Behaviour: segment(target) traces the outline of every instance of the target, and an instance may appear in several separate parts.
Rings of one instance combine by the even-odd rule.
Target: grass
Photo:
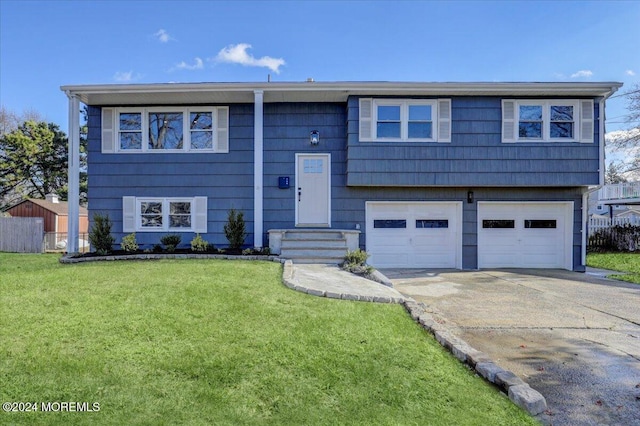
[[[58,425],[186,424],[201,425],[329,425],[333,424],[524,425],[537,423],[494,388],[457,361],[414,322],[401,306],[318,298],[290,290],[281,284],[281,266],[273,262],[182,260],[103,262],[61,266],[53,255],[21,255],[0,253],[0,395],[3,402],[99,402],[100,412],[0,413],[1,424]]]
[[[607,269],[616,271],[625,272],[625,274],[617,274],[611,275],[608,277],[629,282],[640,284],[640,253],[590,253],[587,257],[587,265],[591,267]]]

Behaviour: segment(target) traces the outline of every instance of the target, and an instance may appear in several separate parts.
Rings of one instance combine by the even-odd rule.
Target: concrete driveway
[[[512,270],[460,271],[387,269],[381,270],[401,293],[427,305],[428,311],[474,348],[488,354],[499,366],[513,372],[546,398],[549,410],[537,417],[545,424],[562,425],[640,425],[640,286],[567,271],[547,270]]]

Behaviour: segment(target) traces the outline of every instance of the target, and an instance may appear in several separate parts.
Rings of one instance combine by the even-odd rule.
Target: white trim
[[[263,229],[264,225],[263,220],[263,170],[264,166],[263,137],[264,112],[263,105],[263,90],[256,90],[254,93],[254,248],[262,248],[263,244]]]
[[[599,145],[599,155],[600,159],[599,164],[599,187],[603,186],[605,183],[606,156],[605,151],[605,130],[606,132],[605,123],[606,119],[605,108],[605,101],[604,99],[599,102],[599,137],[598,141]]]
[[[133,198],[135,203],[134,217],[135,227],[135,232],[166,232],[177,233],[186,232],[207,233],[206,220],[198,227],[202,214],[201,207],[207,205],[207,197],[123,197],[123,223],[129,219],[130,212],[125,207]],[[189,202],[191,205],[191,226],[188,228],[173,228],[169,226],[170,204],[175,202]],[[143,227],[142,223],[141,202],[155,202],[162,203],[162,215],[163,227]],[[123,232],[134,232],[132,231],[125,231],[123,226]]]
[[[550,96],[571,97],[593,97],[598,96],[609,97],[623,85],[618,82],[539,82],[527,83],[509,82],[503,83],[489,82],[314,82],[251,82],[247,83],[188,83],[77,85],[62,86],[61,90],[78,95],[81,102],[90,105],[114,106],[119,105],[134,105],[174,103],[193,104],[224,103],[249,103],[253,101],[254,90],[265,90],[265,102],[344,102],[351,96],[436,96],[440,97],[467,96],[546,97]]]
[[[80,203],[79,196],[80,148],[79,97],[70,93],[67,93],[69,100],[69,129],[68,172],[68,212],[67,235],[67,253],[74,253],[78,252],[79,238],[79,207]]]
[[[294,197],[295,213],[295,227],[331,227],[331,153],[295,153],[295,186]],[[300,184],[298,171],[299,167],[299,156],[323,157],[326,158],[327,164],[326,170],[327,174],[327,184],[328,188],[327,199],[327,223],[310,224],[306,223],[301,224],[299,220],[298,199],[298,189]]]

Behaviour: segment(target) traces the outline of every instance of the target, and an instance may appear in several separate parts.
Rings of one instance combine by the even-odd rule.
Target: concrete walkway
[[[544,396],[548,407],[536,417],[546,425],[640,425],[640,286],[602,278],[609,272],[590,271],[594,275],[554,270],[510,270],[458,271],[397,269],[382,271],[402,294],[423,304],[426,310],[448,333],[489,356],[493,363],[509,370]]]
[[[289,260],[284,263],[283,282],[290,288],[317,296],[339,299],[385,303],[402,303],[406,298],[396,290],[388,286],[364,278],[345,271],[335,265],[313,264],[294,264]]]

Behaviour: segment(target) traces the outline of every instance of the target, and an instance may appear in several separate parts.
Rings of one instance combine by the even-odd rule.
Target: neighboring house
[[[24,200],[7,209],[6,212],[12,217],[40,217],[44,219],[44,233],[67,233],[68,217],[68,203],[64,201],[60,201],[57,195],[53,194],[48,194],[44,200],[32,198]],[[88,233],[88,214],[85,208],[80,207],[80,222],[79,233]]]
[[[640,218],[640,209],[631,207],[632,206],[626,206],[627,208],[623,211],[619,212],[621,213],[614,214],[615,217],[624,218],[628,218],[634,221],[638,221]]]
[[[367,249],[372,266],[469,269],[505,267],[559,268],[584,271],[585,237],[582,230],[587,218],[587,188],[603,184],[604,114],[605,100],[620,87],[621,83],[462,83],[308,82],[304,83],[222,83],[64,86],[69,99],[72,155],[77,155],[79,125],[75,117],[81,102],[88,106],[88,147],[89,211],[109,214],[117,241],[134,231],[139,243],[150,246],[166,233],[180,233],[186,243],[197,233],[216,246],[226,246],[223,228],[230,208],[245,212],[249,246],[262,247],[268,244],[285,257],[294,257],[290,249],[294,242],[305,249],[323,245],[325,237],[345,234],[348,246]],[[328,230],[326,234],[296,230]],[[72,179],[79,170],[71,166]]]
[[[605,185],[596,191],[591,192],[589,196],[589,215],[598,215],[618,217],[618,216],[629,217],[640,216],[640,182],[623,182],[625,183],[609,184]]]

